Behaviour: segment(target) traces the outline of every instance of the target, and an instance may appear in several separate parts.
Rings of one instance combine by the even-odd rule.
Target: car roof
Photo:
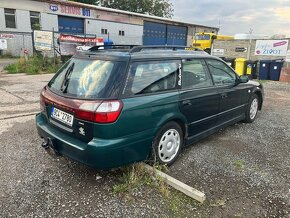
[[[115,61],[129,60],[129,59],[133,60],[160,59],[182,59],[187,58],[185,59],[192,58],[208,58],[219,59],[219,58],[212,56],[208,54],[203,51],[181,50],[158,49],[148,49],[136,52],[131,53],[130,50],[126,49],[121,49],[117,50],[113,49],[104,49],[106,50],[91,51],[81,52],[77,53],[74,57],[78,58],[91,59],[116,60]]]

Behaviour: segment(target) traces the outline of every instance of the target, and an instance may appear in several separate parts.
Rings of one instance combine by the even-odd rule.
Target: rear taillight
[[[45,111],[45,103],[44,94],[44,90],[43,90],[40,95],[40,109],[41,113],[43,111]]]
[[[110,123],[115,122],[118,118],[122,110],[123,105],[121,101],[115,100],[111,101],[90,102],[88,102],[82,103],[79,107],[79,109],[75,111],[75,115],[77,118],[93,122],[100,123]]]

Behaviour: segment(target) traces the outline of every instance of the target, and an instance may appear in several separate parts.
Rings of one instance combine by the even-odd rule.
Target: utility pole
[[[250,28],[249,33],[249,43],[247,53],[247,60],[250,60],[251,50],[252,36],[253,30],[254,29]]]

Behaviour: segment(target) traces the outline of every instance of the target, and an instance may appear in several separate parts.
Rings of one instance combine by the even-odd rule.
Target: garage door
[[[185,46],[186,44],[187,31],[187,27],[178,26],[168,25],[167,26],[167,44],[170,45],[181,45]]]
[[[83,34],[84,32],[84,19],[75,18],[62,16],[59,16],[58,18],[59,32],[64,33],[78,33]]]
[[[151,22],[144,22],[143,37],[143,44],[146,45],[165,45],[166,43],[166,25],[164,24],[155,23]]]
[[[171,25],[168,25],[164,24],[145,21],[144,20],[143,39],[143,44],[146,45],[186,45],[187,35],[187,27]]]

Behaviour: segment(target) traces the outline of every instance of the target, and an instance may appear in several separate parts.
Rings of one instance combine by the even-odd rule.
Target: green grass
[[[42,58],[44,57],[37,55],[39,56],[34,56],[29,58],[27,62],[22,58],[16,63],[11,64],[5,67],[4,70],[6,70],[8,74],[25,73],[29,75],[33,75],[43,73],[54,73],[59,69],[61,65],[59,60],[58,59],[55,66],[53,58]]]
[[[258,80],[258,82],[262,84],[270,82],[270,80]]]
[[[0,55],[0,59],[13,59],[18,58],[20,57],[12,56],[12,54],[8,54],[10,53],[6,54]]]
[[[245,167],[245,162],[242,160],[236,160],[234,163],[235,168],[238,170],[243,170]]]
[[[191,207],[197,207],[202,205],[191,198],[176,190],[170,187],[164,180],[164,179],[149,172],[145,170],[142,164],[136,164],[131,166],[123,168],[123,172],[119,180],[118,184],[114,185],[112,189],[113,194],[117,194],[122,196],[129,201],[133,201],[134,197],[133,193],[140,191],[141,188],[145,186],[149,189],[157,194],[161,197],[168,212],[174,217],[184,217],[189,214],[186,208]],[[154,166],[154,168],[164,171],[169,170],[165,167],[161,166]]]

